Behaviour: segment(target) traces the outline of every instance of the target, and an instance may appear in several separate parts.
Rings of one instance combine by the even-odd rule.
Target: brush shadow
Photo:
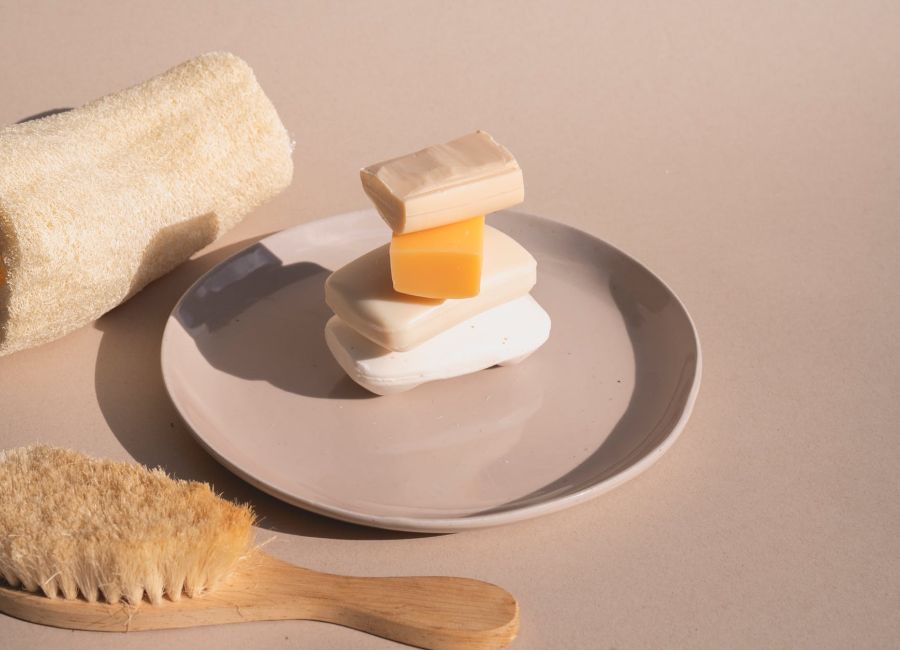
[[[160,467],[176,478],[207,482],[226,499],[251,505],[259,517],[258,526],[269,530],[303,536],[339,539],[375,540],[401,539],[425,536],[421,534],[382,530],[342,522],[312,513],[283,502],[259,490],[235,476],[216,461],[195,441],[172,404],[163,383],[160,365],[160,342],[168,316],[186,289],[204,273],[226,258],[254,245],[262,236],[224,247],[188,261],[149,285],[132,298],[97,321],[95,327],[103,332],[95,369],[95,388],[100,409],[113,434],[135,460],[150,467]],[[306,267],[287,271],[295,279],[319,278],[322,272]],[[330,398],[354,391],[344,382],[330,388]],[[150,245],[148,255],[152,256],[159,252],[159,245]],[[246,367],[248,373],[256,370]]]

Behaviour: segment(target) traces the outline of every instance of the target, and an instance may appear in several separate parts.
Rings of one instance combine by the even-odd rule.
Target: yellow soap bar
[[[479,294],[481,282],[484,230],[484,216],[478,216],[451,224],[406,234],[393,235],[390,246],[390,260],[393,289],[400,293],[421,297],[439,299],[472,297]]]

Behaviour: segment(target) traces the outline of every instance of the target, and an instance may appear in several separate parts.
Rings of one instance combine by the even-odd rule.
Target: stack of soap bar
[[[330,275],[325,284],[325,301],[335,314],[359,333],[384,348],[396,351],[408,351],[442,332],[486,310],[528,294],[536,281],[536,261],[524,248],[505,233],[490,227],[485,227],[485,256],[480,293],[473,298],[440,300],[426,299],[399,293],[392,287],[388,246],[382,246],[358,258]]]
[[[523,174],[512,155],[485,132],[478,131],[441,145],[433,145],[417,152],[372,165],[360,171],[363,187],[392,231],[391,260],[394,287],[398,291],[422,297],[443,298],[460,298],[478,295],[480,238],[484,214],[513,205],[524,200]]]
[[[550,332],[550,317],[529,294],[536,281],[536,260],[519,244],[505,233],[485,225],[483,215],[519,203],[524,195],[521,170],[512,155],[487,134],[479,131],[442,145],[438,145],[362,169],[363,187],[392,231],[391,243],[368,252],[335,272],[326,280],[325,299],[336,315],[326,324],[325,341],[337,361],[353,380],[376,394],[403,392],[425,382],[471,373],[495,365],[509,365],[521,361],[544,343]]]

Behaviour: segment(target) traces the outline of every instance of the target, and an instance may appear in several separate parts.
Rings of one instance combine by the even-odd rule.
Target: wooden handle
[[[338,583],[342,600],[325,620],[419,647],[436,649],[473,648],[491,649],[504,647],[514,639],[518,629],[518,605],[511,595],[495,585],[471,579],[444,577],[405,578],[345,578]]]
[[[292,565],[259,552],[243,561],[226,582],[201,597],[154,605],[144,602],[138,606],[55,599],[0,586],[0,611],[25,620],[58,627],[102,631],[134,631],[268,620],[309,619],[338,624],[411,645],[438,650],[463,648],[490,649],[503,647],[514,639],[518,630],[518,605],[510,594],[497,586],[476,580],[450,577],[347,577],[317,572]]]
[[[512,641],[518,631],[518,606],[511,594],[493,584],[467,578],[447,577],[352,577],[314,572],[269,558],[267,569],[276,572],[266,582],[271,588],[276,582],[281,589],[291,592],[296,607],[295,616],[302,609],[302,617],[338,624],[418,647],[436,649],[471,648],[500,648]]]

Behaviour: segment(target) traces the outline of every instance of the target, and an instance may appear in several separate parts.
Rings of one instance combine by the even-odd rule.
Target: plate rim
[[[216,460],[239,478],[282,501],[315,513],[350,523],[398,531],[430,533],[445,533],[505,525],[560,511],[585,502],[610,491],[641,474],[657,462],[675,443],[683,431],[693,411],[699,392],[702,375],[702,350],[696,324],[683,302],[667,283],[644,264],[613,244],[590,233],[560,221],[524,212],[508,210],[503,212],[563,228],[607,246],[653,277],[673,298],[687,319],[696,351],[696,369],[684,407],[676,422],[660,442],[636,462],[615,474],[572,493],[498,512],[457,517],[423,518],[419,517],[375,515],[330,505],[325,505],[290,494],[245,470],[212,447],[195,426],[173,389],[173,376],[166,350],[177,323],[175,315],[187,297],[210,275],[249,247],[286,234],[295,230],[312,229],[326,220],[352,219],[376,213],[374,209],[362,209],[333,214],[292,226],[269,234],[224,259],[205,272],[184,291],[167,318],[160,344],[160,363],[164,385],[170,400],[194,439]]]

